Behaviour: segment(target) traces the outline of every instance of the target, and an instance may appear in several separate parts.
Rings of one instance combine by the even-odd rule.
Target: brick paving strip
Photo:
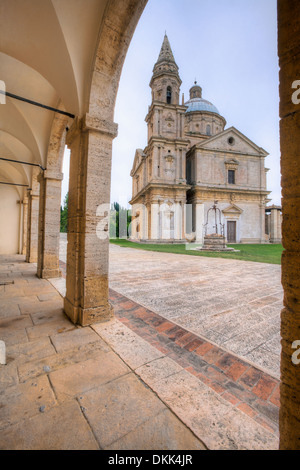
[[[279,395],[279,380],[273,377],[249,363],[224,350],[155,313],[110,288],[110,300],[114,307],[115,317],[126,326],[161,352],[173,360],[188,372],[192,374],[227,401],[275,435],[278,435]]]
[[[127,327],[158,350],[170,358],[210,388],[233,406],[247,415],[274,435],[278,437],[279,406],[280,402],[279,389],[280,380],[229,352],[217,346],[205,339],[189,331],[158,314],[142,306],[134,301],[110,288],[110,300],[114,307],[115,317]],[[60,260],[60,266],[63,278],[65,276],[66,264]]]

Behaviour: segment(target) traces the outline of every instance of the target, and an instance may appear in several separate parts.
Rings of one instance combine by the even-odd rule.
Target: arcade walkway
[[[7,365],[0,365],[0,449],[149,449],[153,450],[166,449],[278,449],[278,381],[267,373],[211,344],[206,340],[185,330],[171,321],[112,290],[111,299],[115,309],[115,317],[112,321],[83,328],[74,326],[63,314],[61,296],[51,283],[37,278],[35,265],[24,263],[24,256],[0,256],[0,339],[5,341],[7,349]]]

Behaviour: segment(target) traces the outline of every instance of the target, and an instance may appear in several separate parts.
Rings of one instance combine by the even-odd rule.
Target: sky
[[[147,125],[145,120],[151,100],[151,90],[149,86],[154,65],[158,58],[165,32],[167,33],[182,83],[181,90],[186,102],[189,98],[189,90],[196,79],[202,90],[202,97],[212,102],[227,121],[226,128],[234,126],[256,144],[266,150],[269,154],[265,161],[265,166],[270,169],[267,175],[267,187],[271,194],[271,204],[281,205],[279,131],[279,72],[277,52],[277,0],[149,0],[138,24],[131,42],[123,68],[117,97],[114,120],[118,125],[118,136],[113,142],[111,200],[129,208],[128,202],[131,198],[131,179],[130,175],[136,148],[144,148],[147,144]],[[67,191],[68,167],[68,152],[65,159],[62,201]]]

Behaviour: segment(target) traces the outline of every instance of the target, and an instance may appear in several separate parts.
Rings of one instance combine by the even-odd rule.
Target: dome
[[[213,113],[220,114],[217,108],[210,102],[202,98],[196,97],[198,98],[193,98],[189,100],[184,105],[189,107],[188,108],[185,113],[194,112],[199,112],[204,111]]]

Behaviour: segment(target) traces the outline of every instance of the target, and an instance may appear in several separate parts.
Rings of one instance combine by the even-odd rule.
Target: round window
[[[233,137],[229,137],[228,140],[229,145],[234,145],[235,141]]]

